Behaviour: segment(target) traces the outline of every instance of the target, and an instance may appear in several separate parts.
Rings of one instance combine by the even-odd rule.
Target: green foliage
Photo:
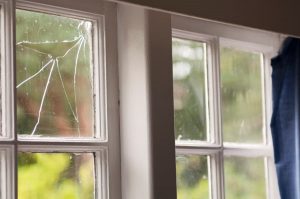
[[[19,153],[18,159],[21,164],[18,164],[18,198],[23,199],[94,199],[94,184],[92,168],[92,162],[88,161],[84,163],[80,164],[79,168],[74,168],[74,159],[77,155],[63,153],[63,154],[24,153],[23,153]],[[66,175],[69,171],[70,175]]]

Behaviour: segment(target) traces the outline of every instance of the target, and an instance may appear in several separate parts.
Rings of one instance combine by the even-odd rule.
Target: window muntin
[[[259,181],[260,182],[254,185],[263,184],[263,191],[256,196],[263,198],[272,198],[275,194],[273,183],[272,169],[272,155],[270,147],[270,137],[266,135],[266,129],[269,129],[266,125],[266,103],[270,103],[265,96],[265,77],[268,73],[264,73],[263,67],[268,67],[268,61],[265,57],[264,53],[268,52],[264,46],[246,42],[240,42],[219,37],[175,29],[173,29],[173,38],[177,38],[178,36],[182,39],[193,40],[206,43],[207,53],[207,69],[206,78],[208,82],[206,93],[208,97],[207,115],[209,116],[208,125],[210,128],[209,132],[210,142],[196,142],[189,140],[176,140],[176,156],[180,156],[183,149],[186,155],[202,155],[200,156],[210,155],[208,169],[210,172],[210,179],[209,183],[210,191],[209,199],[229,198],[241,190],[227,190],[225,182],[231,178],[240,177],[244,175],[232,168],[232,164],[228,164],[228,160],[236,160],[242,158],[251,165],[257,165]],[[222,51],[226,48],[229,50],[232,57],[239,59],[240,54],[246,54],[247,58],[251,57],[250,64],[246,64],[247,72],[240,70],[244,73],[239,76],[246,75],[252,72],[258,82],[250,83],[245,80],[246,86],[249,90],[253,90],[258,89],[257,94],[257,99],[253,101],[259,104],[256,111],[253,115],[260,120],[258,129],[255,137],[251,141],[251,137],[241,137],[234,140],[228,140],[225,135],[222,125],[222,111],[223,107],[222,84],[222,71],[224,79],[224,70],[231,67],[224,65],[224,58],[222,61],[222,56],[227,55]],[[225,169],[236,172],[234,177],[226,176]],[[184,191],[177,184],[177,191],[188,193],[188,188]],[[237,74],[233,73],[233,77],[237,78]],[[200,189],[198,189],[198,197],[200,197]],[[248,194],[248,189],[243,191]],[[177,179],[179,174],[177,169]],[[242,190],[243,185],[239,186]],[[175,121],[175,129],[176,127],[176,119]],[[194,187],[195,191],[198,188]],[[176,89],[174,84],[174,90]],[[190,194],[196,194],[191,192]]]

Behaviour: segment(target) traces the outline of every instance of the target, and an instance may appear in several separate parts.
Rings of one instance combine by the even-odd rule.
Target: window
[[[221,198],[232,199],[243,198],[272,199],[277,197],[275,182],[272,148],[269,129],[270,107],[271,103],[270,96],[270,71],[269,60],[276,47],[272,43],[262,42],[264,33],[205,21],[188,19],[183,17],[173,16],[172,20],[173,30],[172,46],[173,64],[173,82],[174,114],[176,158],[177,194],[178,199],[217,199]]]
[[[237,197],[235,179],[246,181],[251,185],[239,184],[239,191],[248,197],[276,198],[272,160],[272,148],[268,126],[270,113],[270,86],[268,62],[278,38],[276,34],[267,33],[176,16],[169,14],[129,5],[118,5],[118,18],[115,4],[96,0],[66,0],[62,1],[38,0],[0,0],[0,58],[1,120],[0,143],[0,199],[29,198],[65,198],[126,199],[175,198],[175,168],[172,82],[171,36],[173,27],[174,79],[174,95],[178,197],[220,199]],[[256,181],[261,185],[257,196],[249,195],[250,186],[256,186]],[[236,83],[246,72],[248,78],[242,78],[243,84]],[[243,60],[247,60],[247,64],[238,67]],[[244,112],[244,103],[250,107]],[[234,115],[230,112],[235,107]],[[122,156],[122,166],[120,159],[120,152]]]
[[[108,30],[113,31],[116,25],[114,21],[115,7],[111,4],[90,0],[84,9],[80,4],[74,4],[70,1],[50,4],[41,4],[28,1],[19,1],[15,2],[4,0],[0,2],[1,10],[1,55],[6,59],[1,59],[1,88],[2,118],[0,140],[0,198],[11,199],[17,197],[21,199],[48,198],[71,198],[106,199],[120,195],[120,186],[115,182],[120,181],[118,145],[112,143],[118,142],[117,98],[115,81],[116,55],[115,45],[110,42],[116,39],[116,33],[112,32],[106,37]],[[15,31],[15,40],[10,33],[11,29]],[[104,47],[110,45],[109,50]],[[15,21],[11,21],[14,15]],[[111,182],[114,186],[110,187]]]

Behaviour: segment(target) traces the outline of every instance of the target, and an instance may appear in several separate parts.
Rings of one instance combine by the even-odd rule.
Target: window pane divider
[[[176,141],[175,145],[177,146],[175,147],[191,147],[200,148],[204,147],[205,148],[218,148],[222,146],[219,144],[211,143],[207,142],[195,141]]]
[[[230,148],[224,147],[223,152],[224,150],[224,155],[227,156],[233,155],[234,156],[252,157],[254,157],[271,156],[272,154],[272,150],[273,149],[264,147],[258,148],[251,148],[253,149],[247,148]]]
[[[44,152],[48,153],[57,152],[70,152],[81,153],[90,152],[103,151],[107,150],[107,147],[105,146],[101,146],[81,145],[77,145],[79,144],[73,145],[53,145],[55,144],[47,145],[38,144],[32,145],[34,144],[23,143],[25,144],[20,144],[18,145],[18,149],[19,151],[38,152]]]
[[[216,189],[215,197],[212,198],[214,199],[225,199],[225,191],[224,186],[225,188],[224,181],[224,158],[223,151],[220,151],[220,152],[216,154],[215,159],[215,175],[214,177]]]
[[[176,154],[185,155],[186,153],[186,155],[190,154],[197,155],[214,155],[218,153],[220,150],[221,152],[221,148],[214,148],[216,149],[208,148],[178,148],[177,146],[176,150]]]
[[[49,138],[44,137],[40,138],[36,138],[28,136],[29,137],[21,137],[21,139],[19,135],[18,143],[38,143],[47,144],[51,143],[56,144],[74,144],[79,145],[83,143],[84,144],[92,144],[103,145],[107,144],[107,142],[106,140],[102,140],[95,138],[51,138],[53,137]]]

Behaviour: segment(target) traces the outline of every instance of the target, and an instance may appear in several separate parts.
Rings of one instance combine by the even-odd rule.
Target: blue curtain
[[[299,107],[299,102],[300,98],[299,94],[300,64],[300,40],[295,38],[287,38],[284,42],[278,56],[272,59],[271,64],[273,69],[272,76],[273,98],[273,112],[271,126],[274,148],[275,161],[281,198],[282,199],[300,199],[300,157],[299,114],[300,114]]]

